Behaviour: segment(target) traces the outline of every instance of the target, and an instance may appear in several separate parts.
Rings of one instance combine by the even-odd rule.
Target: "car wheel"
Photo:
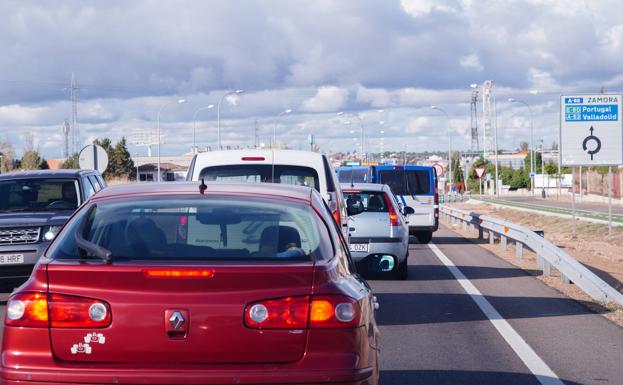
[[[416,232],[416,234],[415,235],[419,243],[424,244],[430,243],[432,239],[433,233],[429,231],[419,231],[421,232]]]
[[[395,275],[396,279],[402,280],[406,280],[408,277],[408,254],[407,256],[403,262],[398,264],[397,269],[396,267]]]

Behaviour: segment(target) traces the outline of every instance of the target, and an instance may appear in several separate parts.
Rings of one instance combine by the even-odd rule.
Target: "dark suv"
[[[35,171],[15,172],[0,175],[0,291],[5,292],[20,284],[28,278],[34,265],[71,214],[92,195],[106,186],[105,182],[97,171],[89,170],[39,170]]]

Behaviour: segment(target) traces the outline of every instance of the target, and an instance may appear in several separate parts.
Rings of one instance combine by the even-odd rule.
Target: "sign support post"
[[[612,189],[613,179],[612,170],[612,166],[608,166],[608,236],[610,237],[612,234]]]
[[[583,166],[579,166],[579,196],[581,202],[583,199]]]
[[[572,213],[573,227],[572,225],[573,231],[573,236],[575,239],[576,233],[576,218],[575,197],[575,167],[572,167]]]

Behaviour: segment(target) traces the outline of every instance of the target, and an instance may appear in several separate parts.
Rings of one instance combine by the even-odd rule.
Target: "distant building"
[[[188,167],[185,167],[171,163],[161,163],[160,165],[161,177],[161,181],[185,181],[188,170]],[[158,167],[157,163],[146,163],[138,166],[138,180],[141,182],[154,182],[158,180]]]

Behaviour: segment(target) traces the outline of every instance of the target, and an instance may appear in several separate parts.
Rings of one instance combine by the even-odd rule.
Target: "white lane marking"
[[[429,247],[441,261],[450,271],[466,292],[476,303],[504,339],[539,381],[542,385],[565,385],[560,379],[501,315],[445,254],[433,243],[428,243]]]

